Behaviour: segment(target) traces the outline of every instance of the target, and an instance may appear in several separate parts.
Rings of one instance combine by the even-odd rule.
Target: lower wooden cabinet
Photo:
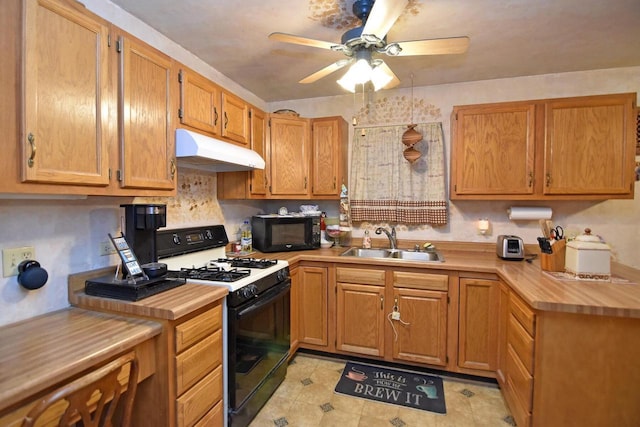
[[[310,344],[316,349],[325,349],[329,346],[328,325],[328,291],[329,287],[328,278],[328,267],[304,266],[298,266],[297,278],[298,308],[293,310],[298,312],[298,339],[301,347],[306,347],[305,344]]]
[[[400,316],[399,320],[391,320],[393,329],[393,358],[399,360],[443,366],[447,364],[447,292],[404,288],[395,288],[393,305],[392,310],[398,312]]]
[[[498,363],[498,344],[500,293],[500,282],[496,280],[461,278],[459,282],[458,358],[457,363],[459,367],[478,370],[495,371]]]
[[[509,298],[507,326],[506,353],[504,372],[503,394],[517,425],[527,427],[531,425],[533,405],[534,367],[533,356],[534,358],[535,329],[536,317],[534,312],[516,295],[512,292]]]

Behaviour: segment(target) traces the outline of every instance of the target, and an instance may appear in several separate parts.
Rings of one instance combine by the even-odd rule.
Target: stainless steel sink
[[[340,255],[345,256],[365,258],[389,258],[415,261],[432,262],[444,262],[444,257],[439,252],[434,250],[422,252],[409,251],[409,250],[378,249],[358,248],[354,247],[347,250]]]

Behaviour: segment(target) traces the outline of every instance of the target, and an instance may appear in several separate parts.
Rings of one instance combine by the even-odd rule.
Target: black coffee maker
[[[156,230],[166,226],[166,205],[154,204],[125,204],[120,206],[124,208],[125,212],[125,224],[124,235],[126,240],[141,264],[153,263],[157,262],[156,235]]]

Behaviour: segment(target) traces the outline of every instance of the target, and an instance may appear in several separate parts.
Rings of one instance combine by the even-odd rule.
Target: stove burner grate
[[[231,270],[225,270],[221,267],[205,266],[207,267],[195,268],[180,268],[179,277],[189,279],[210,281],[231,282],[241,279],[250,275],[250,270],[246,269],[241,269],[235,268]]]
[[[250,268],[254,268],[263,269],[268,268],[277,264],[277,260],[264,259],[248,258],[236,258],[228,259],[224,258],[220,258],[215,262],[222,263],[229,263],[233,267]]]

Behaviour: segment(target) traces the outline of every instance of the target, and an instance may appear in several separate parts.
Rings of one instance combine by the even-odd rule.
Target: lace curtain
[[[407,130],[407,126],[387,126],[367,128],[356,128],[353,140],[350,188],[351,217],[353,221],[389,222],[416,224],[445,225],[448,220],[446,197],[443,134],[441,123],[426,123],[417,125],[415,129],[423,135],[423,139],[413,147],[422,153],[421,157],[412,164],[404,158],[403,151],[406,147],[402,143],[402,135]]]

